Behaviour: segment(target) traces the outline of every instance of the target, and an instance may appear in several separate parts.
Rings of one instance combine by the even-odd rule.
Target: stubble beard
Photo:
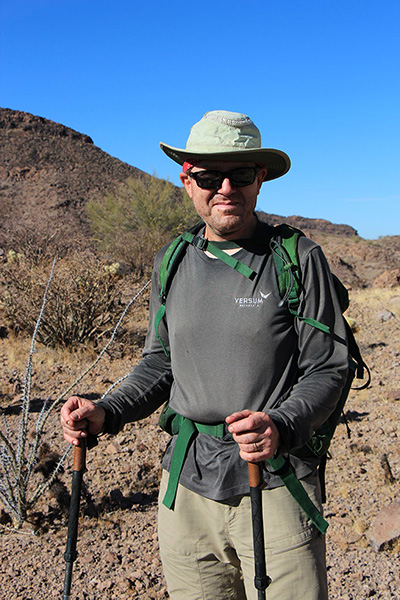
[[[249,219],[244,219],[242,215],[232,214],[219,215],[218,217],[213,217],[212,215],[208,218],[204,219],[206,223],[206,236],[210,239],[214,236],[226,239],[233,239],[239,235],[243,237],[252,233],[251,229],[255,226],[256,220],[253,212]]]

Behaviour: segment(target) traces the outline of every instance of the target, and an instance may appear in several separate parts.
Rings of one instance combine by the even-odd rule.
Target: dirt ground
[[[371,528],[379,512],[393,500],[399,501],[400,461],[399,435],[400,387],[400,289],[390,290],[365,290],[352,292],[350,315],[358,325],[357,337],[365,359],[372,371],[372,384],[367,390],[351,393],[345,412],[352,435],[348,440],[345,423],[340,423],[332,445],[327,471],[327,501],[325,513],[330,525],[327,535],[330,600],[400,599],[400,544],[398,540],[375,553],[368,542]],[[157,414],[142,422],[129,425],[116,437],[103,437],[98,447],[89,452],[79,526],[78,557],[74,565],[71,598],[75,600],[126,599],[154,600],[168,597],[159,558],[156,528],[156,502],[161,459],[167,436],[157,428]],[[14,531],[2,512],[0,531],[0,565],[1,597],[10,600],[48,600],[62,597],[65,568],[64,555],[67,536],[68,496],[71,480],[71,453],[57,486],[40,498],[22,529]],[[38,347],[34,356],[33,403],[30,418],[34,424],[43,400],[64,390],[91,361],[87,354],[68,355]],[[10,439],[16,439],[19,421],[19,401],[29,343],[6,339],[0,341],[0,407],[7,420]],[[137,358],[112,358],[108,355],[73,392],[100,394],[116,379],[128,371]],[[51,450],[61,452],[64,447],[56,410],[47,423],[45,437]],[[31,485],[36,486],[43,476],[37,472]]]

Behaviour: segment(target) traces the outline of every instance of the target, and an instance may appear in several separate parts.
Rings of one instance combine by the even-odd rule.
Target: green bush
[[[87,212],[97,246],[115,259],[123,262],[141,275],[150,273],[154,256],[158,249],[199,220],[192,203],[183,188],[177,188],[168,181],[150,177],[146,180],[130,179],[113,195],[108,195],[102,201],[94,200],[88,203]]]

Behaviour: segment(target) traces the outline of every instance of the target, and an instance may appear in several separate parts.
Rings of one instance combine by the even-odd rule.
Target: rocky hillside
[[[103,197],[107,193],[117,189],[128,177],[143,178],[151,176],[109,155],[94,145],[90,137],[57,123],[27,113],[0,108],[0,248],[6,249],[25,232],[34,232],[36,237],[47,238],[57,233],[62,236],[64,246],[83,240],[86,244],[90,243],[90,232],[85,212],[85,206],[90,199]],[[273,224],[284,221],[301,229],[322,245],[333,269],[349,287],[362,287],[374,284],[382,286],[398,285],[400,281],[400,235],[373,241],[361,239],[350,225],[337,225],[321,219],[308,219],[298,216],[282,216],[260,213],[261,218]]]
[[[129,177],[142,177],[147,175],[137,169],[109,155],[94,145],[90,137],[62,125],[31,114],[0,108],[0,193],[2,198],[0,212],[0,246],[6,245],[9,238],[15,239],[15,234],[25,229],[34,230],[45,236],[58,232],[66,234],[65,239],[71,238],[78,239],[89,234],[89,230],[84,209],[86,204],[90,199],[103,197],[106,193],[113,190]]]

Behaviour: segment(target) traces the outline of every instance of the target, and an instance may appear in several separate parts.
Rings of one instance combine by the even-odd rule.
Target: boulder
[[[389,269],[391,270],[386,270],[377,277],[376,278],[373,283],[374,287],[383,288],[391,288],[396,287],[400,285],[400,269]]]
[[[372,525],[369,536],[369,542],[373,550],[377,553],[385,544],[393,541],[400,537],[400,501],[393,501],[380,511]]]

